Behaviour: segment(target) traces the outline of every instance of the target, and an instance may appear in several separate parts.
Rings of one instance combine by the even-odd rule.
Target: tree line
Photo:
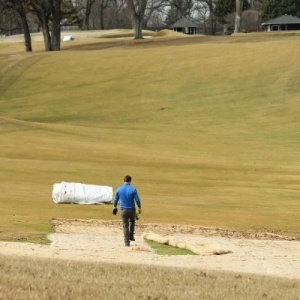
[[[219,31],[227,30],[236,32],[243,31],[247,32],[261,30],[260,24],[264,21],[286,14],[300,17],[300,0],[0,0],[0,34],[13,34],[22,32],[24,34],[26,51],[32,51],[32,46],[30,32],[35,31],[43,32],[45,51],[60,51],[61,30],[75,27],[84,30],[123,28],[134,28],[134,39],[142,38],[142,29],[149,29],[156,30],[165,28],[183,17],[192,20],[202,28],[202,33],[214,35]]]

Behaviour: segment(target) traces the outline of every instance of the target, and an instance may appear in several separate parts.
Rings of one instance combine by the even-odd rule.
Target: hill
[[[65,181],[117,186],[122,183],[123,175],[130,174],[142,197],[145,221],[203,225],[243,230],[263,230],[299,236],[300,217],[299,200],[300,165],[299,161],[300,141],[299,113],[300,41],[297,34],[277,35],[258,34],[254,35],[223,37],[186,37],[170,35],[137,41],[96,37],[75,40],[64,44],[61,52],[51,53],[42,52],[42,42],[35,41],[33,54],[24,53],[22,44],[0,43],[0,131],[1,237],[6,238],[39,235],[51,230],[49,221],[52,217],[112,219],[110,206],[57,206],[51,201],[52,184]]]

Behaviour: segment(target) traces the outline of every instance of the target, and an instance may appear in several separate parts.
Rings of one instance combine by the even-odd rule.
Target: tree
[[[59,51],[60,49],[61,35],[61,29],[60,24],[62,17],[61,8],[62,0],[48,0],[50,5],[50,10],[52,18],[51,35],[51,50],[54,51]]]
[[[265,0],[249,0],[249,8],[247,9],[257,10],[255,11],[261,12],[262,5],[264,1]]]
[[[195,3],[194,2],[193,0],[169,0],[170,9],[169,10],[166,19],[166,24],[169,25],[170,25],[174,23],[181,18],[190,16],[192,9],[193,8]]]
[[[24,32],[26,51],[32,51],[30,32],[27,17],[29,13],[34,16],[35,19],[42,31],[44,39],[45,49],[47,51],[60,51],[61,35],[61,24],[68,24],[78,22],[78,12],[73,4],[73,0],[1,0],[0,4],[0,8],[14,10],[19,16]]]
[[[107,9],[109,4],[109,0],[100,0],[98,4],[99,9],[100,21],[100,29],[104,29],[104,13],[106,9]]]
[[[216,4],[215,13],[216,17],[217,17],[219,22],[223,24],[227,22],[226,21],[225,18],[230,14],[234,12],[236,8],[236,1],[234,0],[217,0]],[[250,9],[254,9],[259,6],[259,1],[250,0],[250,2],[246,1],[243,1],[242,11]]]
[[[195,16],[198,21],[199,24],[202,24],[203,28],[203,33],[205,33],[206,34],[208,32],[207,27],[208,27],[207,25],[209,22],[210,17],[209,14],[209,10],[206,4],[199,1],[196,2],[195,12],[196,12]]]
[[[80,16],[80,10],[79,8],[74,1],[75,0],[63,0],[61,6],[61,10],[62,16],[61,25],[62,27],[77,26],[82,27],[82,19]]]
[[[147,0],[127,0],[128,5],[131,13],[132,20],[134,32],[134,39],[143,39],[142,30],[143,21],[147,4]]]
[[[181,18],[180,14],[178,10],[175,6],[171,5],[171,6],[167,13],[165,21],[166,25],[168,26],[174,23]]]
[[[217,0],[215,10],[215,15],[220,23],[223,24],[227,23],[226,22],[226,19],[225,21],[226,16],[234,12],[235,8],[235,0]]]
[[[259,11],[251,9],[247,10],[245,10],[242,14],[242,25],[241,23],[242,29],[246,32],[248,32],[259,31],[261,27],[261,16]]]
[[[71,0],[28,0],[28,5],[29,11],[35,15],[43,34],[44,39],[45,51],[59,51],[61,43],[61,23],[67,24],[70,19],[74,20],[74,12],[76,9],[72,4]]]
[[[262,6],[262,20],[265,21],[276,18],[282,15],[286,14],[295,16],[300,17],[300,0],[264,0]]]
[[[23,32],[22,28],[22,24],[21,24],[19,15],[17,13],[14,9],[5,7],[3,2],[0,2],[0,35],[7,35],[5,34],[11,35],[17,33],[21,33]]]
[[[205,23],[205,25],[206,29],[208,26],[208,30],[209,34],[214,35],[216,32],[217,22],[217,18],[215,14],[216,4],[216,0],[196,0],[202,5],[198,6],[203,9],[204,7],[205,9],[205,10],[208,14],[208,16],[205,16],[205,22],[209,24],[208,25],[207,27]]]
[[[83,28],[87,30],[90,30],[90,17],[92,10],[93,7],[96,0],[83,0],[81,3],[81,8],[83,15]]]
[[[20,18],[20,20],[22,24],[24,34],[25,44],[25,48],[26,52],[31,52],[32,50],[31,36],[30,33],[29,26],[27,18],[27,8],[26,10],[27,4],[27,0],[3,0],[2,4],[4,9],[12,9],[16,11]]]
[[[235,22],[234,33],[236,33],[240,32],[241,28],[241,19],[243,3],[243,0],[236,0],[236,9]]]
[[[37,1],[30,1],[29,6],[30,11],[36,16],[37,20],[38,23],[43,35],[44,41],[45,50],[47,51],[51,51],[52,49],[51,35],[50,28],[50,20],[51,14],[48,1],[39,0]]]
[[[109,28],[130,28],[132,25],[130,14],[130,11],[127,4],[127,0],[110,0],[109,2],[109,6],[106,12],[106,20]]]
[[[215,10],[216,4],[215,0],[205,0],[202,2],[205,2],[208,7],[209,11],[209,21],[210,33],[211,35],[215,35],[216,31],[216,24],[217,22],[215,14]]]
[[[163,25],[163,21],[164,9],[168,2],[168,0],[148,0],[144,18],[143,23],[143,27],[147,27],[151,22],[150,27],[158,27]]]

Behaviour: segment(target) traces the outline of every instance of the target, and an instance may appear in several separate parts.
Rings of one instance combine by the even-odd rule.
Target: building
[[[183,18],[177,21],[173,24],[168,27],[174,31],[178,32],[182,32],[186,34],[196,34],[197,32],[197,25],[191,21],[185,18]]]
[[[261,24],[264,29],[269,32],[274,31],[289,31],[300,30],[300,18],[288,15],[283,15],[283,16],[273,19],[267,22],[265,22]]]

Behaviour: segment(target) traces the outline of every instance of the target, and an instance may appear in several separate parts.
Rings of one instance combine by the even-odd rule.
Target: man
[[[135,203],[138,207],[138,211],[140,215],[142,212],[141,206],[141,202],[139,196],[135,187],[131,185],[132,178],[128,174],[124,178],[124,184],[118,188],[115,195],[114,204],[113,214],[117,214],[117,208],[118,202],[120,199],[121,214],[123,225],[124,236],[125,246],[130,246],[130,241],[135,241],[134,234],[135,228],[136,212],[136,208]]]

